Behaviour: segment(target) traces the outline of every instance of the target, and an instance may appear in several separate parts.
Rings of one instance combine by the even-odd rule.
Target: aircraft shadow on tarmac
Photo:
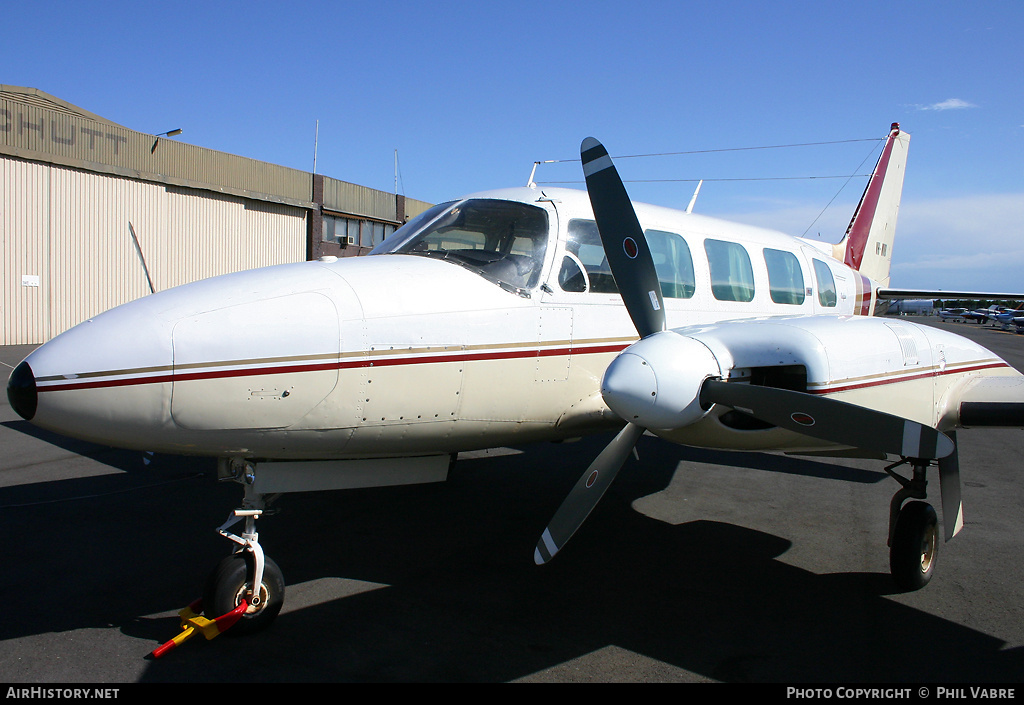
[[[817,575],[778,560],[792,545],[784,538],[732,524],[699,519],[672,526],[631,509],[631,501],[667,487],[680,457],[678,449],[654,439],[642,439],[643,473],[633,461],[565,551],[549,566],[532,564],[533,544],[567,490],[607,439],[600,437],[575,443],[570,454],[551,444],[523,448],[521,453],[460,462],[449,481],[438,485],[287,495],[279,502],[281,513],[260,520],[261,543],[281,567],[293,593],[328,579],[364,582],[376,587],[289,610],[290,592],[283,613],[268,632],[240,639],[198,637],[147,667],[143,681],[506,681],[525,677],[612,646],[715,680],[767,682],[929,682],[1019,680],[1024,668],[1022,649],[1004,649],[1002,640],[884,598],[894,590],[888,573],[845,573]],[[46,487],[0,489],[0,562],[7,567],[4,589],[8,611],[0,626],[0,640],[87,628],[110,628],[155,647],[178,632],[177,617],[149,617],[177,609],[198,596],[204,576],[230,546],[213,532],[239,500],[238,487],[216,482],[206,462],[158,456],[144,474],[138,453],[126,453],[111,464],[132,469],[122,474],[45,483]],[[877,474],[812,460],[743,454],[744,465],[769,472],[794,472],[846,482],[874,482]],[[606,678],[631,681],[630,672],[616,671]],[[711,463],[730,464],[729,454],[714,454]]]

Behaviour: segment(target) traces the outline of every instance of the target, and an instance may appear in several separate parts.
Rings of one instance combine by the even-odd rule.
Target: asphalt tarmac
[[[886,536],[889,500],[898,487],[877,461],[794,458],[769,454],[719,453],[683,448],[646,436],[604,499],[563,552],[548,566],[533,565],[533,546],[560,502],[609,437],[462,455],[447,483],[426,486],[285,495],[258,526],[265,551],[280,565],[288,584],[284,610],[269,631],[249,637],[194,638],[159,660],[149,653],[180,630],[176,612],[200,595],[205,577],[231,545],[214,532],[240,500],[240,488],[216,481],[212,461],[107,449],[45,433],[16,417],[3,394],[0,417],[0,683],[507,682],[620,682],[897,683],[941,685],[1024,682],[1024,490],[1018,476],[1024,431],[972,430],[958,433],[966,528],[941,548],[934,580],[917,593],[898,593],[889,575]],[[943,325],[982,342],[1017,368],[1024,369],[1024,336],[970,323]],[[0,348],[2,378],[31,348]]]

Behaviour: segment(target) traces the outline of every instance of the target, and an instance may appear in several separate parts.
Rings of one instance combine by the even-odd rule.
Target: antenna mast
[[[316,173],[317,163],[318,134],[319,121],[316,119],[316,125],[314,145],[313,171],[314,175]]]
[[[694,206],[700,189],[703,182],[703,180],[700,180],[686,209],[686,213],[691,213]]]

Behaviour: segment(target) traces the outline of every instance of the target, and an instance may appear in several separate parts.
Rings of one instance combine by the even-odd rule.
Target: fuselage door
[[[538,348],[535,370],[535,382],[563,382],[568,380],[571,363],[571,350],[573,334],[573,311],[571,307],[556,304],[551,295],[559,289],[552,289],[552,284],[545,284],[538,292],[538,319],[537,336]],[[561,249],[558,245],[559,227],[559,213],[557,200],[548,197],[542,193],[536,205],[544,207],[548,214],[549,227],[544,276],[542,282],[557,279]]]

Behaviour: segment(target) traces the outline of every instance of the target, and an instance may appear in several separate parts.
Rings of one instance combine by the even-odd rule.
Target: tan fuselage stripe
[[[619,352],[633,342],[635,338],[597,338],[573,342],[567,340],[549,341],[542,346],[533,342],[520,342],[496,346],[483,344],[379,349],[282,357],[181,364],[41,377],[36,380],[39,392],[126,386],[180,381],[347,369],[366,367],[458,362],[476,360],[492,360],[566,355],[597,354]],[[944,368],[932,366],[895,373],[887,372],[820,383],[809,383],[807,392],[814,394],[827,394],[926,378],[1009,366],[1005,362],[992,358],[948,365]]]
[[[388,349],[296,356],[161,366],[43,377],[36,380],[40,392],[136,385],[190,380],[262,375],[380,366],[457,362],[461,361],[607,353],[621,351],[636,338],[608,338],[582,341],[550,341],[541,346],[537,343],[513,343],[499,347],[490,345],[433,346],[424,348]]]

